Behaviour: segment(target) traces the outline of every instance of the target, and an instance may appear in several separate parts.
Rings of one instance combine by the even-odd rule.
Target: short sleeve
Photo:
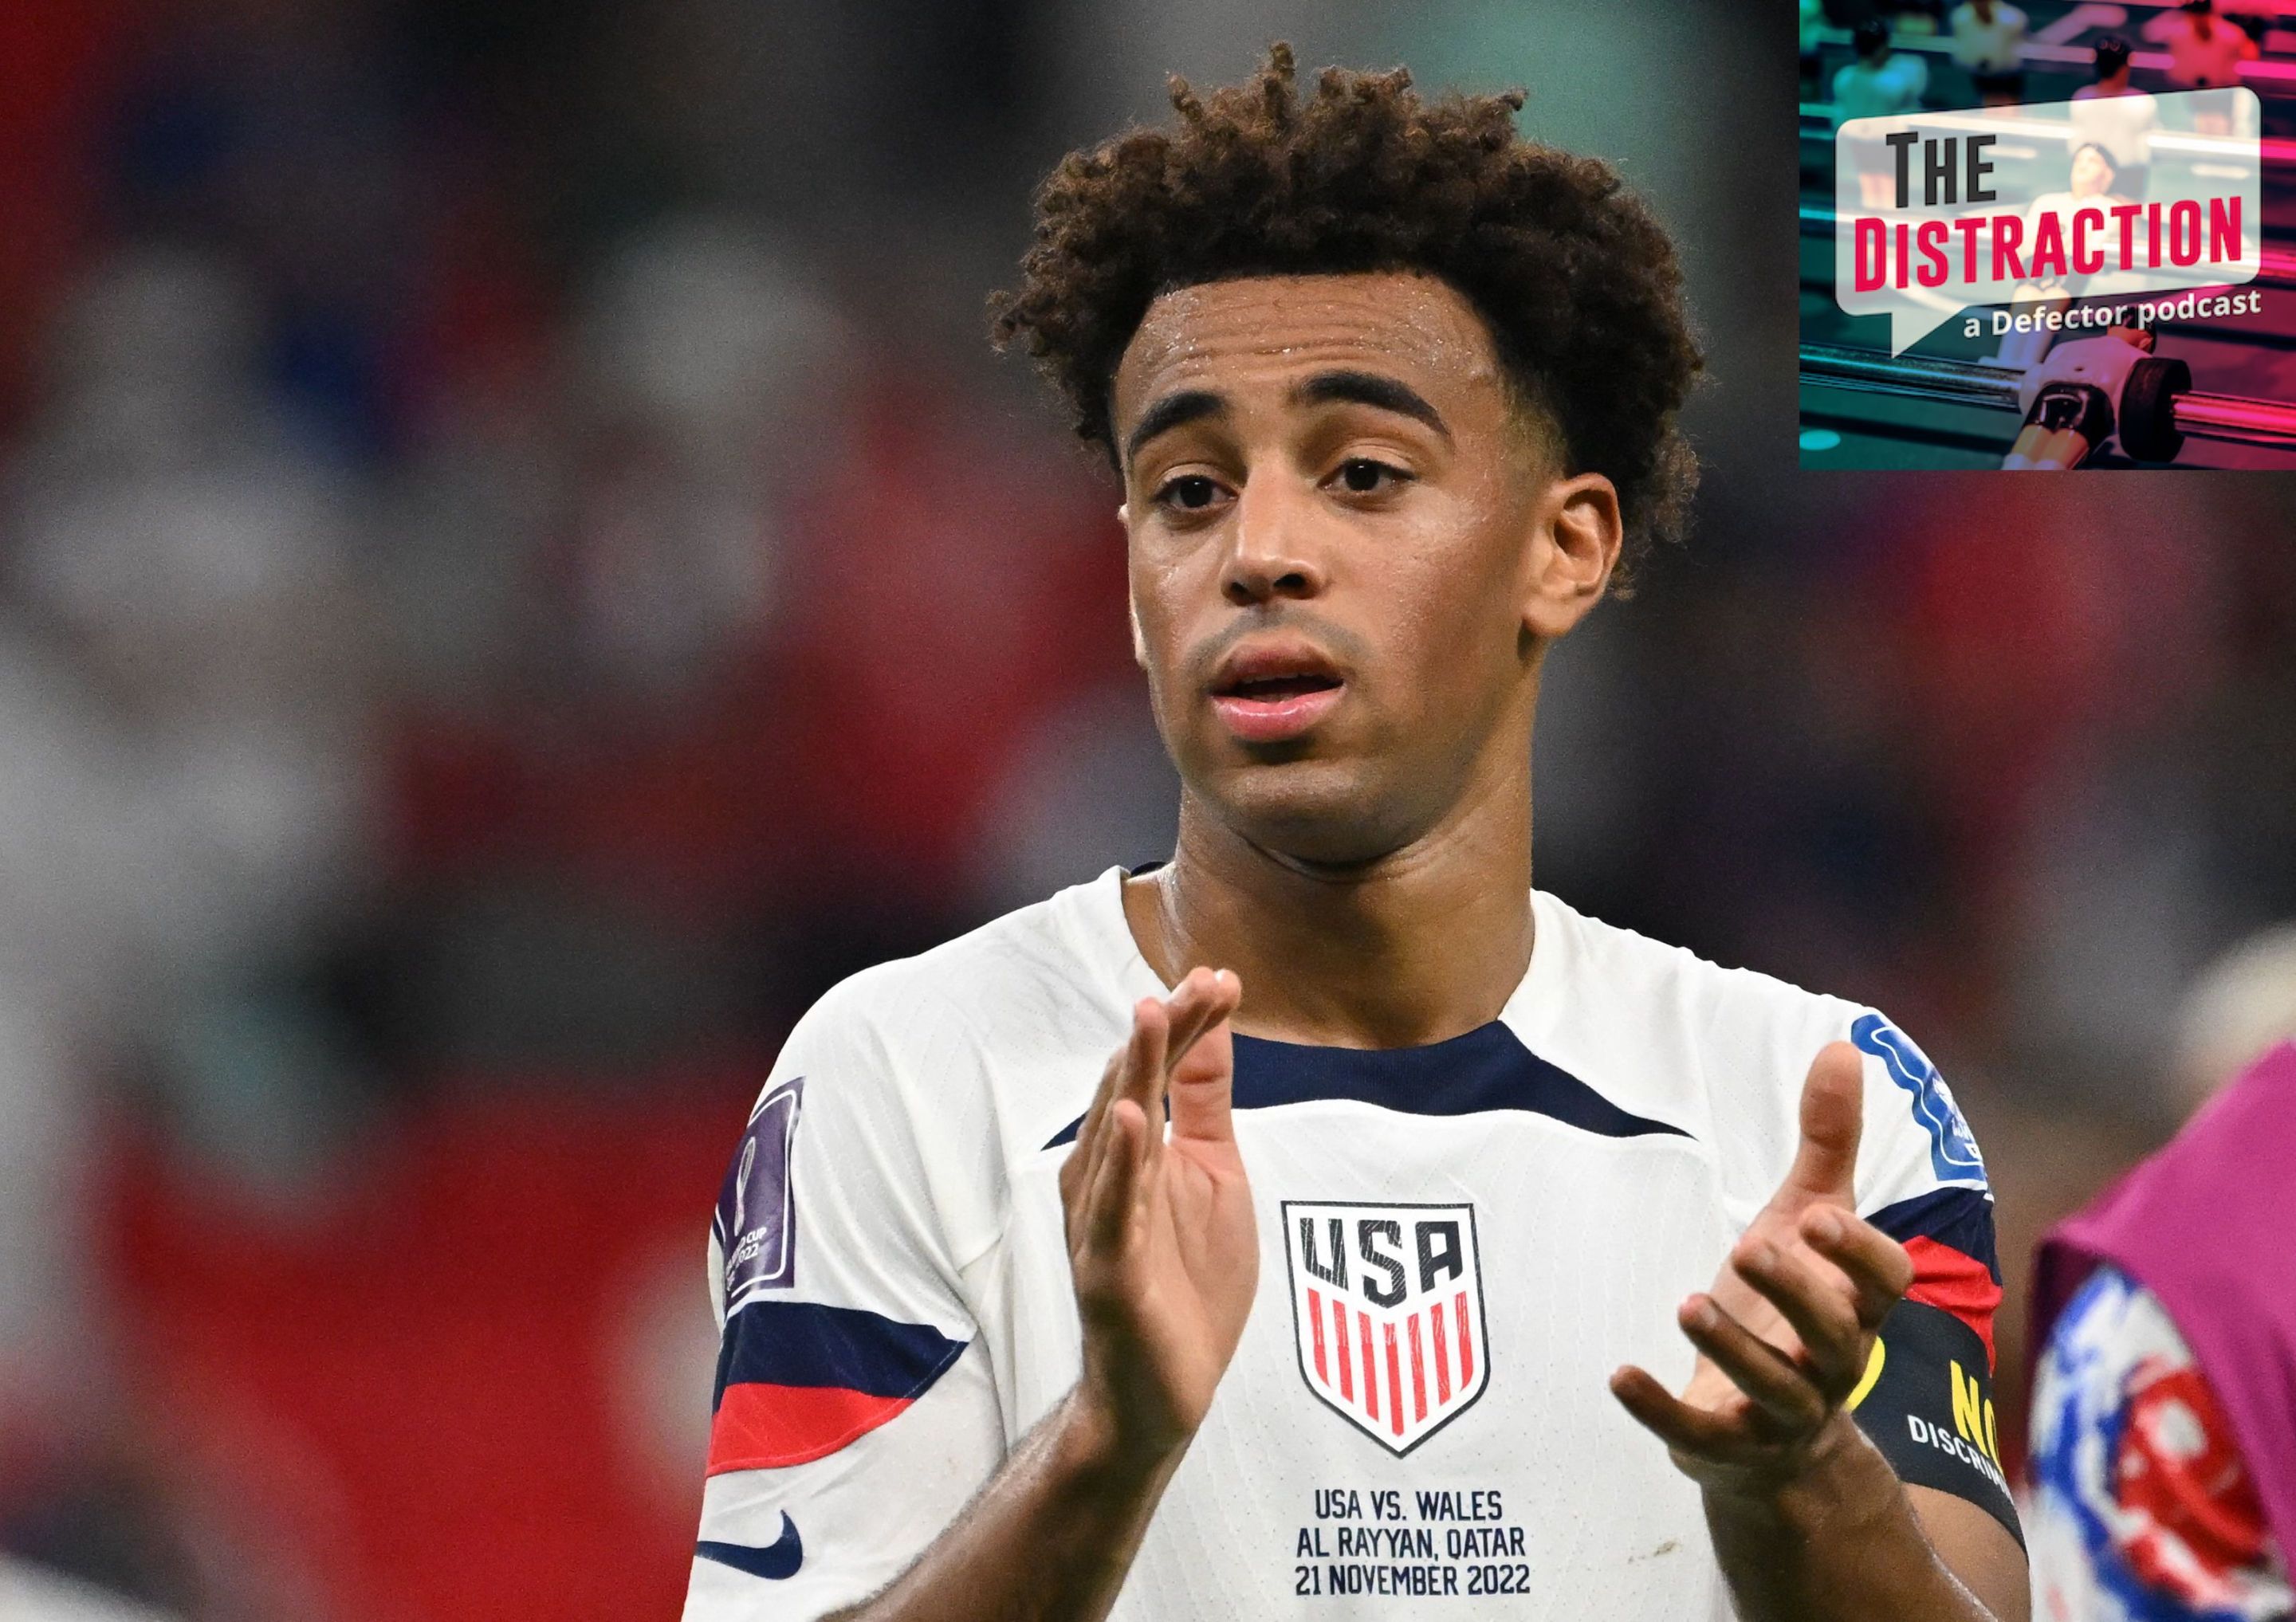
[[[1880,1328],[1864,1379],[1849,1400],[1854,1417],[1905,1481],[1973,1502],[2020,1536],[2013,1499],[2001,1462],[1994,1395],[1994,1319],[2002,1297],[1991,1194],[1981,1154],[1943,1076],[1914,1041],[1880,1013],[1866,1009],[1855,1014],[1845,1035],[1863,1057],[1866,1084],[1857,1190],[1859,1215],[1903,1245],[1914,1265],[1914,1282]]]
[[[2267,1526],[2258,1492],[2220,1405],[2177,1327],[2155,1296],[2115,1268],[2095,1269],[2056,1320],[2037,1369],[2030,1454],[2032,1490],[2028,1510],[2037,1616],[2093,1618],[2097,1622],[2264,1622],[2296,1612],[2284,1555]]]
[[[711,1288],[721,1326],[701,1523],[685,1613],[687,1622],[723,1622],[767,1615],[798,1622],[864,1600],[896,1578],[952,1520],[1002,1460],[1004,1431],[987,1357],[938,1221],[922,1150],[896,1065],[861,988],[851,981],[825,996],[793,1030],[731,1157],[710,1233]]]

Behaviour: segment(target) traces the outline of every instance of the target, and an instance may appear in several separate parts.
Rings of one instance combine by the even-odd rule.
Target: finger
[[[1742,1278],[1775,1306],[1796,1332],[1823,1388],[1830,1393],[1849,1389],[1863,1367],[1863,1331],[1847,1287],[1827,1281],[1801,1256],[1764,1240],[1743,1241],[1732,1253],[1732,1266]]]
[[[1789,1433],[1813,1430],[1831,1410],[1826,1396],[1783,1353],[1746,1329],[1738,1320],[1707,1296],[1691,1297],[1677,1315],[1679,1324],[1694,1345],[1726,1374],[1761,1414]]]
[[[1088,1249],[1106,1254],[1120,1249],[1133,1212],[1141,1174],[1147,1159],[1149,1133],[1145,1118],[1132,1099],[1118,1099],[1111,1107],[1105,1124],[1106,1145],[1095,1173],[1086,1212],[1084,1228]]]
[[[1151,1045],[1150,1022],[1160,1017],[1161,1003],[1156,998],[1142,998],[1134,1006],[1132,1026],[1126,1041],[1109,1060],[1099,1088],[1078,1129],[1075,1145],[1060,1175],[1063,1195],[1072,1204],[1086,1196],[1095,1181],[1106,1143],[1105,1124],[1109,1104],[1126,1089],[1131,1077],[1147,1062]]]
[[[1206,1012],[1216,1015],[1174,1067],[1169,1093],[1173,1137],[1213,1142],[1233,1142],[1233,1034],[1228,1020],[1240,999],[1240,980],[1233,974],[1222,970],[1215,975],[1216,995]]]
[[[1169,1030],[1165,1061],[1168,1071],[1177,1067],[1196,1040],[1225,1014],[1224,1000],[1226,996],[1221,971],[1198,967],[1184,977],[1167,1003]]]
[[[1109,1103],[1123,1091],[1128,1075],[1138,1065],[1146,1040],[1144,1026],[1152,1011],[1161,1006],[1158,998],[1139,998],[1133,1006],[1131,1024],[1125,1040],[1110,1057],[1099,1085],[1079,1126],[1078,1143],[1095,1142]]]
[[[1151,1001],[1141,1009],[1137,1039],[1128,1053],[1125,1072],[1120,1077],[1110,1107],[1128,1100],[1138,1106],[1149,1128],[1148,1137],[1152,1147],[1161,1143],[1170,1022],[1169,1007],[1164,1001]]]
[[[1633,1417],[1673,1450],[1719,1462],[1733,1459],[1761,1441],[1750,1431],[1743,1416],[1693,1407],[1677,1399],[1644,1370],[1628,1364],[1615,1371],[1609,1382],[1611,1392]]]
[[[1903,1245],[1866,1221],[1829,1206],[1813,1208],[1801,1217],[1800,1231],[1812,1248],[1841,1269],[1855,1291],[1855,1310],[1861,1327],[1868,1331],[1876,1329],[1914,1282],[1914,1262]]]
[[[1856,1167],[1862,1125],[1864,1094],[1864,1063],[1857,1049],[1845,1042],[1835,1042],[1822,1049],[1808,1071],[1800,1099],[1799,1150],[1781,1192],[1854,1204]]]

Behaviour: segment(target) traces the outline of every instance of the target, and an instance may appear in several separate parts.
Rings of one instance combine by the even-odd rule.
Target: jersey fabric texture
[[[1441,1044],[1374,1052],[1235,1037],[1235,1129],[1259,1221],[1259,1289],[1232,1365],[1159,1507],[1112,1615],[1125,1622],[1223,1616],[1406,1618],[1437,1606],[1473,1617],[1693,1618],[1732,1614],[1694,1487],[1609,1395],[1607,1376],[1631,1361],[1679,1389],[1694,1358],[1673,1316],[1776,1188],[1796,1152],[1801,1083],[1821,1046],[1846,1038],[1866,1055],[1857,1208],[1913,1253],[1917,1281],[1885,1324],[1857,1397],[1857,1416],[1903,1477],[1967,1497],[2016,1528],[2000,1472],[1990,1397],[1991,1319],[2000,1292],[1985,1170],[1948,1089],[1920,1050],[1877,1013],[1605,926],[1537,891],[1532,962],[1496,1020]],[[927,953],[863,971],[826,994],[791,1033],[729,1168],[710,1241],[712,1283],[723,1331],[701,1527],[685,1615],[692,1622],[814,1618],[877,1593],[938,1536],[1079,1374],[1080,1346],[1056,1176],[1136,1000],[1168,991],[1132,941],[1115,868]]]
[[[2295,1608],[2284,1562],[2224,1410],[2159,1298],[2116,1268],[2105,1265],[2094,1271],[2056,1321],[2036,1377],[2029,1507],[2037,1618],[2046,1622],[2285,1622]]]

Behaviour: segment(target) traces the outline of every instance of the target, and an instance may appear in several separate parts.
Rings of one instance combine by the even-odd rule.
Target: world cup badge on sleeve
[[[713,1225],[724,1257],[723,1287],[726,1311],[730,1314],[757,1290],[791,1287],[795,1282],[795,1216],[790,1164],[802,1095],[803,1077],[794,1077],[767,1091],[754,1110],[722,1187]]]
[[[1473,1206],[1285,1201],[1282,1208],[1299,1363],[1304,1380],[1323,1402],[1400,1457],[1475,1402],[1488,1384],[1488,1359]]]

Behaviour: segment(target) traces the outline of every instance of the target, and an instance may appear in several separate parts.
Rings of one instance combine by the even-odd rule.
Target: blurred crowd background
[[[1307,63],[1410,64],[1425,86],[1529,86],[1528,133],[1614,159],[1679,235],[1712,366],[1689,423],[1710,466],[1696,537],[1557,658],[1537,750],[1539,882],[1599,916],[1887,1009],[1939,1060],[1989,1151],[2011,1285],[2005,1369],[2031,1238],[2172,1127],[2257,1001],[2252,988],[2191,1000],[2206,966],[2296,906],[2296,568],[2284,485],[2169,478],[2080,487],[1967,475],[1795,478],[1788,36],[1751,8],[1275,0],[73,0],[0,8],[0,1611],[100,1617],[99,1589],[183,1618],[380,1622],[673,1618],[697,1512],[712,1354],[703,1235],[726,1151],[788,1025],[828,984],[1104,869],[1168,850],[1174,791],[1127,648],[1117,496],[1019,361],[989,354],[981,305],[1027,242],[1030,185],[1069,147],[1162,113],[1166,72],[1231,79],[1287,37]]]

